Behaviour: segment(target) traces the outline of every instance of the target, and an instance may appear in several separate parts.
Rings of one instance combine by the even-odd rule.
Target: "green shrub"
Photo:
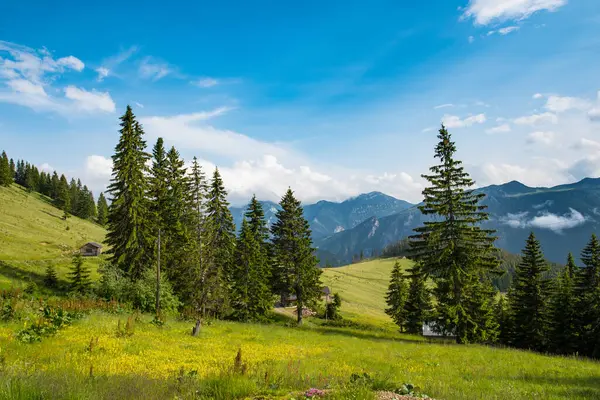
[[[150,269],[146,270],[142,278],[134,282],[124,276],[119,269],[107,263],[101,267],[100,271],[102,276],[97,292],[98,295],[106,300],[115,299],[121,302],[128,303],[134,308],[143,312],[156,313],[156,273],[154,269]],[[179,300],[173,292],[171,284],[162,275],[161,280],[161,312],[170,313],[176,311],[180,305]]]

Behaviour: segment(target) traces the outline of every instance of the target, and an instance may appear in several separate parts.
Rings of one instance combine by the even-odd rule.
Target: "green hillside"
[[[385,313],[385,296],[388,286],[391,272],[397,259],[389,259],[377,259],[335,268],[327,268],[323,270],[322,279],[323,283],[330,288],[333,293],[338,292],[343,300],[343,315],[354,320],[359,320],[377,325],[393,326],[389,318]],[[409,260],[401,259],[402,266],[406,269],[410,264]]]
[[[62,218],[63,212],[53,206],[48,198],[37,193],[30,193],[18,185],[13,185],[8,188],[0,187],[0,289],[13,285],[22,286],[29,278],[41,284],[46,266],[50,263],[56,266],[59,277],[65,278],[71,259],[71,254],[83,244],[90,241],[103,242],[106,231],[101,226],[89,221],[85,221],[73,216],[64,221]],[[94,276],[101,257],[86,258],[86,262],[92,269]]]

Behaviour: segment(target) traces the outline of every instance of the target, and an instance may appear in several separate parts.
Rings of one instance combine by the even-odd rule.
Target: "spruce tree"
[[[11,158],[9,162],[10,168],[10,170],[12,174],[12,181],[14,181],[16,174],[16,166],[14,160]]]
[[[186,221],[188,209],[187,192],[188,183],[184,163],[176,149],[173,146],[166,155],[166,188],[164,205],[164,213],[162,217],[167,248],[165,255],[165,264],[166,270],[177,294],[182,292],[187,285],[189,264],[187,260],[190,249],[190,236],[188,231]]]
[[[84,265],[84,261],[81,253],[78,252],[73,255],[72,260],[72,265],[71,270],[69,273],[69,278],[71,290],[77,293],[84,294],[88,292],[90,288],[91,284],[90,278],[90,272],[88,268]]]
[[[4,150],[0,159],[0,186],[9,186],[12,184],[13,180],[9,162],[7,155]]]
[[[562,273],[557,279],[554,292],[551,297],[550,304],[550,330],[549,347],[551,351],[560,354],[573,354],[577,351],[578,337],[576,316],[578,312],[576,301],[574,283],[574,279],[577,268],[573,256],[569,252],[567,263]]]
[[[392,271],[390,282],[386,296],[386,303],[388,307],[385,311],[392,319],[396,325],[398,325],[400,332],[404,331],[406,323],[406,310],[405,306],[408,298],[408,294],[409,286],[407,280],[402,271],[400,263],[396,262]]]
[[[276,215],[276,221],[271,227],[274,256],[274,266],[273,273],[278,293],[284,296],[291,294],[296,295],[297,309],[297,318],[298,324],[302,324],[302,310],[305,305],[311,306],[321,295],[320,278],[321,270],[317,267],[318,262],[314,254],[309,224],[304,217],[301,203],[294,196],[293,191],[289,188],[280,203],[281,208]]]
[[[56,206],[63,211],[63,219],[66,219],[68,217],[71,206],[71,199],[69,193],[69,187],[65,176],[62,174],[58,183],[57,196],[54,202]]]
[[[108,205],[105,197],[103,192],[101,192],[98,199],[97,206],[97,221],[99,225],[105,226],[107,222],[108,214]]]
[[[50,196],[55,202],[58,198],[60,189],[60,181],[58,175],[56,171],[54,171],[51,180],[51,189]]]
[[[211,183],[206,206],[205,239],[203,249],[203,262],[199,287],[199,306],[202,310],[203,315],[210,311],[218,316],[223,316],[228,310],[229,304],[230,284],[232,276],[232,268],[234,260],[235,242],[235,227],[232,216],[228,208],[229,204],[226,199],[227,193],[224,187],[219,171],[215,169]]]
[[[273,306],[273,298],[269,286],[269,278],[266,249],[262,246],[258,236],[253,232],[249,222],[244,217],[235,250],[235,260],[232,283],[231,302],[234,318],[243,321],[254,321],[263,319],[266,313]]]
[[[497,271],[499,263],[494,254],[494,231],[482,229],[479,225],[488,219],[488,214],[484,211],[486,207],[480,204],[485,194],[475,193],[472,187],[474,183],[462,166],[462,162],[455,159],[456,146],[443,124],[438,135],[439,142],[436,147],[434,157],[440,160],[440,164],[430,167],[431,175],[422,175],[431,185],[423,190],[424,202],[419,208],[424,215],[432,217],[421,226],[415,229],[416,234],[410,237],[412,258],[419,262],[424,274],[431,277],[435,283],[434,293],[437,300],[438,327],[444,331],[454,333],[458,343],[477,342],[488,336],[487,328],[493,326],[490,297],[486,292],[485,278],[490,272]]]
[[[543,276],[550,268],[545,260],[538,240],[532,231],[528,238],[522,256],[522,260],[516,270],[516,274],[513,284],[515,289],[511,293],[511,302],[513,321],[511,344],[516,347],[540,351],[546,348],[547,342],[546,334],[549,327],[549,310],[548,303],[550,290],[549,281]]]
[[[18,160],[17,163],[16,171],[15,176],[15,182],[21,186],[25,186],[26,172],[25,166],[25,162],[22,160]]]
[[[54,265],[50,263],[49,262],[46,268],[44,280],[44,284],[49,288],[56,288],[58,285],[58,278]]]
[[[600,321],[600,280],[599,276],[600,272],[600,242],[595,234],[592,234],[591,239],[582,251],[580,258],[585,267],[579,268],[575,278],[575,288],[577,311],[577,330],[579,334],[578,346],[578,350],[581,355],[593,356],[596,350],[599,332],[598,332]]]
[[[409,271],[409,281],[408,296],[405,305],[405,309],[406,321],[405,325],[407,333],[418,335],[422,335],[424,323],[432,320],[432,312],[431,295],[429,290],[426,285],[426,277],[420,264],[416,263]]]
[[[167,216],[166,204],[167,200],[167,174],[168,176],[166,153],[164,146],[164,142],[162,138],[158,138],[156,143],[153,148],[152,155],[152,166],[150,171],[150,175],[148,189],[149,205],[152,221],[152,236],[158,240],[160,230],[161,251],[162,250],[160,263],[164,268],[165,254],[164,249],[166,248],[167,236],[165,232],[165,220]],[[155,248],[155,257],[157,257],[157,248]]]
[[[510,339],[511,330],[512,322],[510,312],[510,307],[504,295],[500,295],[500,296],[494,307],[495,320],[498,325],[498,343],[505,345],[509,345]]]
[[[150,262],[152,254],[151,236],[149,232],[149,223],[148,202],[145,196],[147,191],[146,170],[146,162],[150,157],[145,151],[146,144],[143,138],[143,130],[137,122],[130,106],[127,106],[126,112],[121,118],[120,138],[112,158],[113,162],[113,170],[111,182],[108,189],[111,199],[108,215],[108,232],[106,242],[111,248],[111,261],[128,275],[131,279],[136,280],[142,277],[144,271],[151,266]]]

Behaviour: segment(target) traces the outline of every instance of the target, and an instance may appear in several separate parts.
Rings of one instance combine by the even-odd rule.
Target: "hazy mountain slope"
[[[598,231],[600,220],[600,179],[588,178],[576,183],[549,188],[532,188],[515,181],[502,185],[495,185],[479,189],[487,195],[484,202],[488,207],[491,219],[484,226],[498,230],[497,246],[513,253],[520,252],[530,231],[534,231],[541,242],[546,256],[550,260],[556,262],[564,262],[569,251],[578,255],[592,233]],[[370,218],[352,229],[332,235],[316,242],[320,249],[336,255],[340,263],[350,262],[353,256],[362,250],[367,254],[376,249],[380,249],[392,242],[411,234],[413,229],[423,223],[423,217],[415,206],[396,214],[381,218]]]
[[[373,216],[382,217],[394,214],[412,206],[410,203],[379,192],[372,192],[354,197],[339,203],[327,201],[320,201],[314,204],[304,205],[304,214],[309,223],[315,240],[355,227],[368,218]],[[269,225],[275,221],[275,215],[279,207],[276,203],[268,201],[261,201],[265,213],[265,217]],[[237,227],[239,227],[247,207],[231,207],[230,209]]]

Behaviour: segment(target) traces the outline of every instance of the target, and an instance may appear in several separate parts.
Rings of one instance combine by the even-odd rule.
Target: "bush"
[[[142,278],[134,282],[125,277],[119,269],[107,263],[102,266],[100,271],[102,276],[97,292],[99,296],[105,299],[115,299],[121,302],[130,303],[134,309],[138,309],[142,312],[147,312],[152,313],[156,312],[156,271],[153,269],[146,270]],[[172,287],[163,275],[161,278],[161,311],[167,313],[173,312],[177,310],[180,304],[179,300],[173,292]]]

